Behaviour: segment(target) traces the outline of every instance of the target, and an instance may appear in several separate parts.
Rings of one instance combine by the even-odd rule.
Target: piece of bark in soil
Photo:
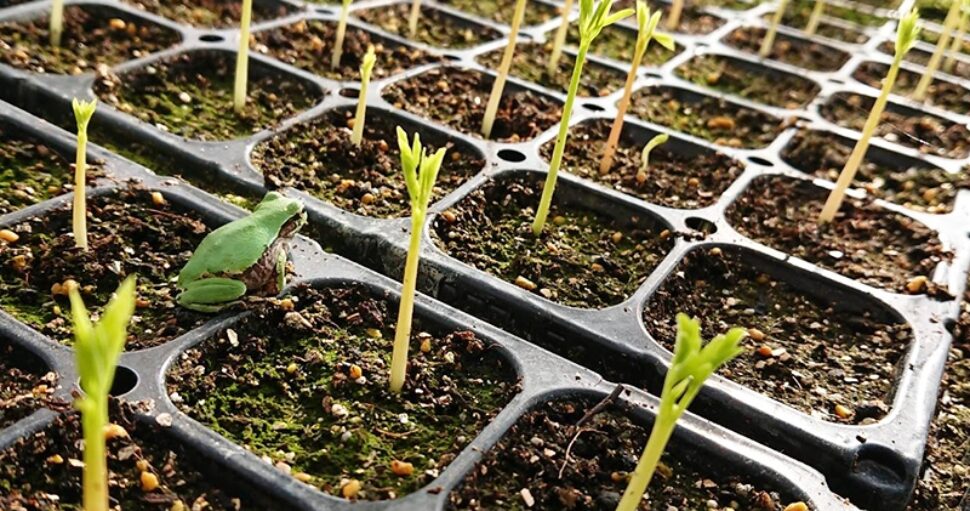
[[[717,55],[702,55],[694,58],[677,68],[676,72],[680,77],[702,86],[711,88],[718,91],[737,95],[750,100],[773,106],[790,109],[798,109],[808,104],[821,90],[818,84],[806,78],[791,74],[773,70],[754,64],[749,64],[738,59]]]
[[[935,79],[927,90],[926,104],[962,114],[970,113],[970,89],[953,82]],[[853,78],[874,88],[880,89],[890,66],[877,62],[865,61],[852,74]],[[907,97],[912,94],[921,78],[922,74],[901,68],[894,84],[893,93]]]
[[[220,29],[238,27],[241,18],[242,2],[223,0],[182,0],[178,2],[172,2],[165,0],[123,0],[126,2],[146,11],[169,19],[177,22],[201,28],[211,28]],[[252,6],[252,21],[257,23],[285,16],[294,9],[283,2],[271,1],[255,1]]]
[[[517,45],[510,70],[511,75],[543,86],[562,93],[567,93],[575,63],[575,58],[565,51],[560,59],[555,73],[551,75],[547,70],[548,56],[552,49],[552,44],[525,43]],[[585,63],[577,92],[579,96],[597,97],[606,96],[624,87],[626,74],[609,67],[587,60]],[[479,62],[490,69],[498,69],[506,47],[501,47],[478,58]]]
[[[768,58],[812,70],[833,72],[840,69],[849,59],[849,54],[838,49],[809,40],[778,33]],[[725,43],[736,48],[755,54],[759,53],[761,44],[766,34],[766,29],[758,27],[742,27],[732,32],[723,39]]]
[[[422,5],[416,35],[411,39],[408,23],[412,3],[406,2],[357,11],[353,14],[366,22],[373,24],[389,32],[414,41],[433,46],[456,49],[468,48],[502,37],[502,33],[490,27],[455,17],[438,9]]]
[[[0,431],[26,417],[42,406],[56,387],[57,377],[51,372],[40,358],[4,338],[0,338]]]

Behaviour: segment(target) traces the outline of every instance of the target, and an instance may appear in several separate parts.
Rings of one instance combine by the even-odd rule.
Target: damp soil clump
[[[753,69],[732,58],[715,55],[703,55],[694,58],[687,63],[677,68],[677,75],[696,84],[719,91],[740,96],[750,100],[781,108],[796,109],[806,106],[818,93],[821,88],[812,81],[797,75],[770,70],[766,68]]]
[[[552,44],[527,43],[518,45],[513,57],[510,74],[521,79],[533,82],[561,93],[567,92],[575,62],[575,56],[564,51],[555,71],[550,74],[547,68],[548,57],[552,49]],[[578,91],[578,96],[599,97],[608,95],[623,88],[625,83],[626,75],[614,69],[592,61],[587,61],[584,66]],[[505,47],[486,54],[478,59],[481,64],[491,69],[496,69],[500,66]]]
[[[796,66],[817,71],[830,72],[839,70],[849,59],[849,53],[809,40],[778,33],[768,58]],[[743,27],[732,32],[724,39],[725,43],[736,48],[755,54],[759,53],[761,44],[766,34],[766,29],[758,27]]]
[[[476,46],[485,42],[501,38],[502,34],[496,29],[461,19],[434,8],[422,6],[415,37],[411,37],[408,25],[411,3],[405,2],[353,12],[355,16],[384,30],[416,42],[443,48],[460,49]]]
[[[970,104],[967,100],[970,95],[970,89],[953,82],[935,79],[927,90],[927,104],[964,115],[970,112]],[[860,65],[852,74],[853,78],[874,88],[881,89],[882,81],[889,69],[887,65],[871,61],[867,61]],[[902,96],[909,96],[915,89],[923,74],[901,68],[893,88],[893,92]]]
[[[165,0],[123,0],[126,2],[148,12],[164,17],[177,22],[201,28],[213,28],[218,29],[238,27],[242,12],[242,2],[222,0],[184,0],[177,2],[172,2]],[[274,0],[264,1],[254,1],[252,7],[252,21],[256,23],[282,17],[288,14],[292,9],[285,4]]]
[[[57,378],[40,359],[26,350],[0,336],[0,431],[26,417],[46,403],[56,387]]]
[[[359,285],[315,289],[301,286],[288,298],[263,302],[241,323],[186,352],[168,374],[168,392],[177,396],[178,406],[194,419],[307,484],[334,495],[363,500],[391,499],[403,496],[432,481],[519,390],[513,369],[498,350],[469,331],[438,332],[432,324],[416,317],[407,381],[401,395],[388,390],[388,375],[397,305]]]

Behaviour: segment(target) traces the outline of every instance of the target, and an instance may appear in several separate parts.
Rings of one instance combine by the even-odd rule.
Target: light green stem
[[[393,347],[390,377],[390,388],[392,392],[400,393],[405,382],[409,343],[412,326],[414,299],[419,266],[422,234],[425,215],[422,211],[421,213],[412,215],[411,236],[402,285],[402,291]]]
[[[815,4],[805,29],[805,33],[810,36],[816,33],[820,20],[825,8],[826,3],[825,0],[816,0]]]
[[[252,0],[243,0],[240,27],[240,38],[237,56],[234,92],[234,111],[238,114],[243,114],[247,96],[248,66],[248,59],[252,5]]]
[[[964,41],[964,37],[970,24],[970,9],[963,12],[957,33],[955,35],[947,56],[943,65],[943,70],[951,74],[956,63],[956,55],[961,52]]]
[[[64,4],[63,0],[53,0],[49,23],[50,44],[55,47],[59,47],[61,45],[63,29],[63,24]]]
[[[666,23],[666,28],[671,31],[676,31],[679,25],[685,0],[673,0]]]
[[[641,457],[619,504],[615,511],[636,511],[639,503],[647,489],[657,466],[676,425],[676,420],[668,424],[656,419],[654,424],[646,447]]]
[[[552,51],[547,66],[547,70],[550,76],[554,76],[556,72],[560,60],[570,24],[570,17],[574,0],[565,0],[562,12],[562,19],[554,38]]]
[[[780,0],[776,8],[776,10],[772,18],[771,24],[763,40],[760,48],[759,55],[762,58],[766,58],[770,53],[773,46],[777,31],[778,26],[783,18],[787,5],[787,0]]]
[[[355,116],[354,125],[351,138],[352,143],[359,146],[362,142],[366,117],[367,101],[367,94],[371,73],[371,69],[363,69],[361,80],[361,84]]]
[[[72,216],[73,230],[76,247],[87,251],[88,245],[86,214],[86,146],[88,141],[87,128],[85,124],[77,133],[77,142],[75,168],[75,188],[73,196]]]
[[[350,0],[344,0],[342,4],[333,50],[331,57],[331,69],[337,69],[341,61],[343,50],[343,45],[346,33],[346,29],[349,12]]]
[[[950,9],[946,18],[935,49],[920,80],[917,85],[912,96],[915,101],[924,101],[929,87],[933,83],[934,75],[941,65],[943,55],[946,49],[955,26],[959,20],[959,11],[962,0],[953,0]]]
[[[105,430],[108,423],[108,416],[107,395],[92,400],[90,396],[83,398],[88,400],[88,413],[82,413],[82,428],[84,440],[83,458],[84,466],[82,481],[84,511],[108,511],[109,507],[108,476],[106,457],[106,449]]]
[[[421,10],[421,0],[413,0],[410,11],[409,16],[408,24],[409,30],[409,36],[412,40],[416,37],[418,24],[419,19]]]
[[[503,57],[486,106],[481,132],[484,138],[490,138],[494,122],[514,56],[518,34],[524,15],[527,0],[517,0],[507,44]]]

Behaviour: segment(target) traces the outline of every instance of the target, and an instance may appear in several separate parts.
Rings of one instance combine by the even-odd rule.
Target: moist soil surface
[[[794,37],[777,32],[776,38],[768,57],[772,59],[807,69],[826,72],[837,71],[849,60],[849,54],[835,48],[805,39]],[[759,53],[761,44],[766,34],[766,29],[758,27],[743,27],[732,32],[724,39],[725,43],[736,48],[755,54]]]
[[[410,201],[403,173],[400,168],[400,154],[394,129],[401,122],[372,108],[367,115],[363,139],[360,146],[356,146],[350,141],[355,112],[348,110],[333,110],[313,122],[285,132],[279,136],[257,147],[253,155],[254,165],[265,175],[268,188],[291,186],[306,191],[347,211],[366,216],[381,218],[410,216]],[[432,203],[448,194],[485,166],[485,161],[467,148],[461,149],[449,142],[445,147],[449,150],[434,189]],[[427,145],[429,153],[436,150],[435,145]]]
[[[970,104],[967,100],[970,95],[970,89],[955,83],[936,79],[932,82],[927,91],[927,104],[935,106],[962,114],[970,113]],[[878,62],[867,61],[860,65],[853,73],[853,78],[874,88],[880,89],[890,66]],[[893,88],[894,93],[904,96],[909,96],[915,89],[923,74],[914,72],[901,68]]]
[[[427,333],[419,320],[412,335],[407,379],[402,394],[396,395],[386,389],[397,305],[371,295],[365,288],[355,285],[339,288],[299,289],[294,297],[259,308],[231,333],[227,331],[186,352],[169,374],[168,389],[182,410],[211,429],[305,482],[331,494],[349,496],[354,485],[360,485],[355,498],[370,500],[401,497],[430,482],[502,408],[517,391],[514,373],[499,353],[470,332]]]
[[[246,486],[239,479],[168,436],[161,427],[134,421],[132,410],[127,406],[114,403],[111,413],[112,422],[126,429],[127,435],[107,441],[109,488],[112,506],[127,511],[169,511],[173,509],[227,511],[277,508],[267,498],[253,497],[237,490],[239,486]],[[0,454],[0,508],[13,510],[82,511],[82,434],[79,413],[66,411],[47,428],[18,442]],[[159,487],[147,492],[142,487],[142,473],[141,468],[158,479]]]
[[[515,52],[509,74],[522,79],[530,81],[562,93],[567,92],[575,61],[574,56],[567,52],[563,52],[555,72],[551,75],[547,69],[548,58],[552,50],[552,43],[541,44],[535,43],[519,44]],[[577,95],[593,97],[605,96],[622,88],[625,83],[626,75],[612,68],[587,60],[584,65]],[[505,48],[504,47],[478,58],[481,64],[493,70],[499,68]]]
[[[8,21],[0,23],[0,62],[16,68],[37,73],[68,74],[74,75],[94,71],[98,65],[112,66],[168,48],[178,42],[179,37],[177,33],[154,24],[134,18],[120,11],[104,7],[85,7],[68,5],[64,10],[64,29],[60,46],[55,48],[50,45],[49,19],[47,14],[29,21]]]
[[[596,403],[588,399],[570,399],[565,401],[545,402],[519,419],[495,446],[485,453],[481,462],[449,496],[451,509],[525,511],[529,509],[611,511],[615,509],[649,436],[648,429],[630,420],[626,414],[628,406],[612,405],[583,422],[578,437],[576,425]],[[678,451],[665,453],[647,491],[648,498],[642,500],[638,508],[642,511],[708,511],[712,509],[736,509],[750,511],[781,511],[792,501],[746,477],[725,474],[730,468],[727,464],[700,465],[706,455]],[[674,438],[670,447],[678,448],[678,439]],[[535,504],[526,505],[526,494]],[[709,466],[718,466],[717,473]]]
[[[384,92],[385,99],[395,106],[434,121],[441,122],[465,133],[479,136],[486,106],[492,88],[493,78],[481,72],[453,67],[432,69],[413,78],[390,85]],[[504,142],[518,142],[530,140],[560,122],[562,105],[550,98],[527,90],[517,90],[513,84],[507,83],[497,111],[491,135],[492,139]]]
[[[353,14],[366,22],[373,24],[387,31],[420,43],[439,47],[460,49],[478,45],[485,42],[501,38],[501,32],[489,27],[455,17],[440,10],[422,5],[416,33],[414,37],[410,36],[408,24],[411,2],[406,2],[353,12]]]
[[[921,31],[920,29],[918,36],[920,40],[925,41],[935,46],[938,42],[940,33],[930,28],[924,27]],[[961,53],[970,55],[970,42],[965,33],[962,43],[957,50]],[[950,44],[951,45],[953,44],[953,37],[955,37],[955,33],[951,33]],[[948,53],[951,46],[948,46],[947,46]]]
[[[372,79],[379,79],[402,72],[415,66],[442,60],[421,50],[407,47],[374,35],[367,31],[350,26],[346,30],[340,64],[334,69],[330,65],[337,24],[328,21],[314,20],[302,20],[293,24],[268,30],[256,32],[254,50],[269,55],[279,60],[324,77],[336,80],[359,81],[362,61],[369,47],[375,47],[376,60],[372,73]]]
[[[902,293],[929,294],[946,298],[950,294],[931,282],[923,285],[912,284],[914,292],[906,288],[914,279],[931,277],[937,265],[950,257],[932,230],[913,219],[881,208],[870,201],[847,197],[832,223],[820,227],[817,220],[829,191],[805,180],[775,176],[757,178],[727,212],[728,221],[742,234],[759,242],[866,284]]]
[[[633,127],[627,125],[623,131],[610,170],[605,174],[599,173],[599,163],[613,123],[608,119],[596,119],[572,128],[564,153],[563,168],[572,173],[655,204],[682,209],[695,209],[712,205],[742,172],[743,168],[739,163],[722,154],[711,151],[702,151],[696,156],[669,151],[662,145],[651,151],[649,158],[649,166],[644,179],[638,178],[644,141],[634,138]],[[542,155],[549,161],[556,142],[551,140],[542,147]]]
[[[647,121],[659,124],[724,146],[736,148],[760,148],[769,145],[783,130],[782,121],[768,114],[732,103],[725,100],[672,88],[655,86],[639,90],[632,97],[630,112]]]
[[[56,377],[38,357],[0,337],[0,431],[26,417],[41,406],[56,386]]]
[[[92,311],[97,311],[106,303],[127,275],[138,275],[137,297],[139,301],[126,348],[130,350],[156,346],[174,338],[201,324],[208,317],[178,307],[174,302],[178,292],[174,283],[179,271],[209,229],[202,221],[169,203],[156,204],[147,190],[133,187],[88,198],[88,236],[90,248],[86,251],[76,248],[72,232],[70,203],[57,207],[51,212],[8,227],[20,236],[14,244],[0,244],[0,305],[6,312],[55,340],[66,343],[72,342],[69,300],[58,288],[69,278],[79,283],[85,302]]]
[[[932,55],[932,51],[925,51],[919,48],[914,48],[908,52],[904,58],[906,60],[923,66],[927,65]],[[937,72],[941,73],[945,73],[965,79],[970,79],[970,62],[956,60],[954,66],[950,71],[942,68]],[[894,48],[893,43],[887,41],[877,48],[882,52],[891,55],[894,53]]]
[[[970,155],[970,130],[965,126],[942,118],[901,107],[895,109],[893,104],[889,104],[881,117],[881,121],[875,131],[875,135],[896,143],[916,149],[923,153],[952,158],[965,158]],[[825,118],[841,126],[861,131],[873,105],[873,98],[856,94],[839,93],[834,95],[821,107],[820,112]]]
[[[865,27],[875,27],[883,25],[888,19],[877,14],[869,12],[863,5],[856,9],[849,6],[837,5],[826,2],[824,15],[831,18],[835,18]],[[807,24],[814,6],[814,0],[794,0],[788,4],[783,20],[783,24],[803,29]]]
[[[468,13],[500,23],[511,25],[515,8],[516,0],[438,0],[441,4],[450,6]],[[556,17],[559,9],[552,5],[539,1],[528,2],[524,12],[523,25],[534,25],[546,22]]]
[[[670,232],[648,217],[625,217],[617,219],[576,204],[563,205],[564,183],[557,189],[544,231],[538,240],[532,233],[531,226],[541,193],[542,182],[536,174],[494,179],[473,192],[447,213],[436,217],[433,224],[433,237],[438,247],[454,258],[563,305],[585,308],[600,308],[617,304],[630,297],[673,245]]]
[[[255,64],[251,62],[246,105],[242,114],[236,113],[232,107],[235,57],[228,53],[193,52],[181,54],[171,59],[155,63],[119,76],[113,74],[100,77],[95,86],[96,92],[101,99],[122,111],[164,131],[186,138],[209,141],[242,138],[274,125],[313,105],[323,96],[310,84],[275,71],[262,74],[254,72]]]
[[[706,35],[724,24],[724,19],[714,15],[704,12],[699,5],[689,4],[683,6],[680,21],[674,32],[684,33],[694,35]],[[666,25],[666,20],[669,19],[670,6],[666,3],[651,1],[648,4],[652,12],[660,8],[662,13],[661,21],[658,27],[664,31],[668,31]],[[628,8],[636,9],[636,0],[617,0],[613,5],[613,12]],[[620,22],[635,29],[637,28],[636,16],[634,15]]]
[[[238,27],[241,17],[241,2],[225,0],[184,0],[177,2],[173,2],[165,0],[123,0],[128,3],[144,10],[180,23],[202,28],[225,28]],[[264,2],[258,0],[253,2],[252,9],[252,21],[258,23],[287,15],[291,10],[286,4],[272,0]]]
[[[882,418],[889,410],[897,365],[908,348],[913,333],[903,322],[886,321],[887,313],[866,305],[862,300],[846,300],[844,305],[830,298],[813,297],[751,264],[752,258],[745,250],[720,248],[692,250],[652,297],[644,312],[644,324],[652,337],[672,352],[677,330],[675,318],[678,311],[703,319],[704,338],[708,339],[735,326],[750,329],[743,353],[719,371],[723,376],[813,416],[832,421],[855,424],[871,423]]]
[[[749,67],[738,60],[716,55],[703,55],[694,58],[677,68],[677,74],[681,77],[702,86],[709,87],[718,91],[737,95],[755,101],[782,108],[795,109],[805,106],[819,93],[820,87],[815,83],[805,78],[792,74],[773,71],[753,64]]]
[[[619,25],[612,25],[604,28],[601,32],[593,41],[589,50],[590,54],[615,60],[621,63],[625,68],[629,68],[636,45],[637,34],[635,30]],[[678,46],[672,51],[665,48],[655,41],[651,41],[643,57],[641,65],[647,67],[659,67],[682,51],[684,47]],[[573,22],[567,35],[566,45],[572,47],[575,51],[579,48],[580,37],[578,24]],[[553,40],[556,31],[552,31],[547,34],[547,40]]]
[[[869,195],[902,205],[914,210],[935,213],[949,213],[960,188],[970,188],[970,178],[965,171],[950,173],[937,167],[925,166],[914,166],[906,168],[902,165],[891,167],[865,159],[853,181],[855,187],[864,189]],[[853,144],[834,135],[818,131],[801,130],[782,151],[781,155],[784,160],[801,171],[835,182],[853,148]]]
[[[866,43],[870,38],[862,31],[827,22],[823,19],[819,24],[816,31],[816,35],[828,38],[849,43],[860,44]],[[810,11],[807,13],[800,12],[796,13],[788,9],[782,19],[782,24],[802,31],[807,24]],[[769,13],[764,16],[765,22],[770,23],[774,13]],[[827,9],[830,4],[826,4]]]

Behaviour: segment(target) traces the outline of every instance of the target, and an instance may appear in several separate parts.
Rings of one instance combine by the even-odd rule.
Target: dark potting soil
[[[912,218],[883,209],[870,201],[847,197],[833,222],[822,226],[816,220],[830,191],[805,180],[777,176],[754,179],[743,195],[727,210],[728,221],[742,234],[764,244],[864,283],[902,293],[906,292],[948,297],[946,290],[930,282],[921,284],[922,279],[931,277],[937,265],[950,257],[933,231]]]
[[[0,0],[0,8],[4,7],[8,7],[25,3],[32,0]]]
[[[965,126],[942,118],[901,107],[896,110],[891,102],[881,117],[881,121],[875,131],[875,135],[899,144],[917,149],[922,153],[934,154],[951,158],[965,158],[970,156],[970,130]],[[820,109],[820,113],[827,119],[844,127],[861,131],[872,107],[874,101],[872,97],[846,93],[836,93]]]
[[[901,2],[901,0],[853,0],[859,3],[879,8],[892,9],[896,8]]]
[[[449,496],[450,509],[526,511],[531,509],[609,511],[615,509],[649,437],[649,429],[628,419],[626,407],[613,405],[592,416],[582,425],[578,437],[576,425],[596,403],[588,399],[571,399],[543,403],[519,419],[497,444],[484,454],[482,461]],[[792,500],[752,479],[730,473],[728,468],[715,462],[703,463],[704,456],[680,451],[672,453],[668,451],[663,457],[647,491],[647,497],[638,505],[640,510],[708,511],[712,509],[735,509],[749,511],[782,511]],[[670,447],[678,448],[678,440],[674,437]]]
[[[953,68],[948,70],[942,67],[937,72],[944,73],[966,79],[970,79],[970,62],[960,60],[956,60]],[[908,52],[904,58],[906,60],[923,66],[927,65],[932,55],[932,51],[925,51],[919,48],[914,48]],[[894,47],[892,42],[885,42],[877,48],[882,52],[891,55],[894,53]]]
[[[373,24],[387,31],[418,42],[433,46],[448,48],[466,48],[503,37],[501,32],[489,27],[457,18],[440,10],[422,5],[415,38],[410,36],[408,24],[411,2],[405,2],[353,12],[353,14],[366,22]]]
[[[61,288],[65,280],[72,279],[79,283],[85,303],[93,311],[99,311],[127,275],[138,275],[137,297],[139,301],[126,349],[145,348],[162,344],[200,325],[208,317],[178,307],[174,302],[178,293],[174,283],[177,274],[208,230],[206,223],[167,202],[158,205],[147,190],[133,187],[88,198],[88,235],[90,248],[86,252],[76,248],[72,232],[70,203],[57,207],[51,212],[8,227],[20,237],[14,244],[0,244],[0,305],[6,312],[55,340],[66,343],[73,342],[69,302]]]
[[[647,216],[632,216],[617,218],[574,204],[564,207],[565,185],[559,183],[545,228],[538,240],[532,233],[531,226],[542,189],[541,175],[530,174],[493,180],[471,193],[451,210],[436,217],[433,223],[433,237],[437,246],[454,258],[563,305],[586,308],[600,308],[620,303],[635,292],[672,246],[672,236],[660,223]]]
[[[701,10],[700,5],[686,4],[683,8],[679,24],[674,32],[684,33],[694,35],[706,35],[724,24],[724,19]],[[648,4],[652,12],[659,8],[663,12],[659,28],[667,32],[666,21],[669,17],[670,6],[667,2],[649,1]],[[613,5],[615,11],[628,8],[636,9],[636,0],[617,0]],[[636,29],[637,23],[635,15],[621,22]]]
[[[393,395],[387,387],[397,305],[373,295],[359,285],[338,288],[298,289],[294,296],[258,309],[241,324],[186,352],[168,375],[168,389],[177,405],[190,416],[297,478],[328,493],[367,500],[390,499],[406,495],[433,480],[518,391],[514,373],[500,353],[468,331],[438,332],[418,319],[411,340],[408,377],[401,395]]]
[[[951,3],[947,0],[916,0],[914,7],[918,8],[922,19],[934,21],[942,23],[947,15]]]
[[[872,423],[884,417],[889,410],[897,366],[912,339],[912,332],[905,323],[887,319],[887,311],[868,307],[860,300],[847,300],[844,304],[829,297],[810,295],[752,264],[753,257],[745,250],[723,247],[693,250],[667,278],[643,311],[645,325],[651,336],[669,350],[673,349],[677,328],[675,318],[680,311],[701,318],[704,338],[709,339],[737,325],[750,331],[742,354],[720,370],[721,375],[808,414],[826,420],[857,424]]]
[[[42,406],[42,404],[55,389],[57,378],[53,372],[49,372],[47,367],[39,358],[5,339],[0,337],[0,431],[26,417]]]
[[[755,101],[782,108],[795,109],[805,106],[819,93],[820,87],[815,82],[793,74],[778,72],[753,64],[742,64],[743,61],[717,55],[703,55],[694,58],[677,68],[676,73],[683,78],[702,86],[709,87],[715,90],[736,95]]]
[[[199,509],[222,511],[280,509],[268,499],[239,491],[246,486],[240,480],[166,434],[162,427],[134,420],[131,407],[114,403],[110,414],[113,423],[123,427],[128,434],[107,441],[110,498],[113,506],[126,511],[161,511]],[[0,454],[0,509],[47,511],[82,511],[82,433],[79,413],[71,411],[60,416],[45,429],[21,440]],[[151,491],[143,489],[141,468],[158,479],[159,486]]]
[[[544,44],[530,43],[517,45],[510,70],[510,75],[533,82],[559,92],[566,93],[568,89],[576,59],[569,52],[563,52],[555,72],[551,75],[546,68],[552,48],[552,42]],[[599,97],[607,95],[624,87],[626,75],[612,68],[587,60],[584,65],[578,92],[579,96]],[[480,64],[492,69],[498,69],[504,53],[504,47],[479,57]]]
[[[852,185],[866,190],[869,195],[902,205],[915,210],[936,213],[946,213],[950,212],[959,189],[964,188],[970,189],[970,177],[966,172],[950,173],[933,166],[887,167],[866,159],[860,167]],[[798,132],[792,140],[782,151],[781,156],[788,163],[804,172],[833,181],[837,179],[855,144],[825,132],[803,130]]]
[[[361,63],[370,46],[375,48],[376,59],[371,79],[379,79],[402,72],[415,66],[442,60],[421,50],[410,48],[351,26],[346,31],[340,63],[335,70],[330,65],[336,33],[336,23],[322,20],[301,20],[293,24],[254,33],[255,50],[310,72],[335,80],[359,81]]]
[[[640,90],[634,93],[631,103],[630,112],[647,121],[670,127],[675,130],[705,139],[717,144],[737,148],[758,148],[768,146],[783,130],[782,122],[768,114],[709,96],[696,94],[667,87],[654,86]]]
[[[769,58],[807,69],[822,71],[837,71],[849,60],[849,53],[809,40],[778,33],[769,54]],[[766,34],[766,29],[758,27],[742,27],[732,32],[724,38],[724,42],[729,45],[754,54],[758,54],[763,40]]]
[[[640,166],[643,146],[646,142],[632,132],[632,127],[628,126],[623,130],[610,171],[604,175],[599,172],[599,163],[612,126],[612,119],[596,119],[572,128],[564,154],[563,168],[569,172],[605,185],[655,204],[682,209],[694,209],[712,205],[743,171],[743,167],[731,158],[715,152],[702,152],[697,155],[679,154],[660,146],[651,151],[646,179],[641,182],[637,177]],[[551,140],[542,147],[542,155],[549,161],[555,145],[555,140]]]
[[[172,2],[164,0],[124,0],[124,1],[144,10],[180,23],[202,28],[214,28],[218,29],[236,27],[240,24],[242,3],[237,1],[223,0],[184,0],[177,2]],[[260,22],[284,16],[294,9],[283,3],[272,0],[264,2],[258,0],[253,2],[252,11],[252,22]]]
[[[451,67],[437,68],[407,80],[395,83],[384,91],[384,98],[394,106],[434,121],[443,123],[468,134],[479,136],[486,106],[493,83],[493,77],[478,71]],[[561,117],[561,105],[551,98],[526,90],[517,90],[513,84],[506,84],[497,112],[491,135],[492,139],[504,142],[516,142],[530,140],[559,122]]]
[[[970,95],[970,89],[954,83],[937,79],[932,82],[927,91],[927,104],[932,105],[958,113],[963,114],[970,112],[970,104],[967,100]],[[861,64],[853,73],[853,78],[874,88],[880,89],[890,66],[872,61],[868,61]],[[909,96],[915,89],[923,74],[901,68],[892,91],[900,95]]]
[[[866,43],[870,38],[862,31],[827,22],[823,19],[819,24],[816,31],[816,35],[828,38],[849,43],[860,44]],[[796,29],[803,30],[807,24],[811,12],[805,13],[800,11],[796,13],[789,8],[786,12],[782,19],[782,24]],[[770,23],[773,13],[769,13],[764,16],[765,21]],[[828,9],[829,4],[825,5]]]
[[[178,42],[179,37],[177,33],[111,8],[98,6],[77,6],[69,5],[64,8],[64,26],[61,45],[55,48],[50,45],[49,18],[46,12],[40,17],[24,21],[8,21],[0,23],[0,62],[24,70],[38,73],[67,74],[74,75],[93,71],[100,65],[112,66],[168,48]]]
[[[827,3],[824,12],[825,16],[839,19],[862,26],[875,27],[883,25],[889,20],[885,17],[867,11],[863,5],[856,9],[848,5],[838,5]],[[788,4],[783,20],[784,24],[799,28],[805,27],[814,7],[814,0],[794,0]]]
[[[162,130],[185,138],[210,141],[241,138],[270,127],[313,105],[322,98],[322,93],[313,86],[303,81],[278,72],[259,73],[258,68],[251,61],[246,108],[242,114],[234,113],[233,104],[235,58],[232,54],[220,52],[190,52],[119,75],[111,74],[99,77],[94,89],[101,99],[118,109]]]
[[[400,163],[400,156],[395,129],[400,122],[372,108],[367,115],[363,139],[359,148],[350,141],[354,119],[354,110],[332,110],[314,122],[296,127],[258,146],[253,154],[254,165],[263,173],[269,188],[290,186],[306,191],[340,208],[360,215],[384,218],[410,216],[409,196]],[[485,161],[467,147],[462,149],[449,142],[443,146],[449,149],[435,185],[432,203],[447,195],[484,167]],[[436,147],[430,143],[428,152],[436,151]]]
[[[617,61],[628,68],[632,59],[636,44],[637,34],[635,30],[619,25],[612,25],[603,29],[590,46],[589,52],[594,55],[609,58]],[[641,66],[659,67],[682,51],[683,47],[678,45],[674,51],[669,50],[652,40],[643,58]],[[578,24],[572,23],[568,32],[566,44],[574,48],[578,48],[580,39]],[[553,31],[547,34],[547,40],[553,40],[555,32]]]
[[[476,16],[482,17],[496,22],[511,25],[515,8],[516,0],[440,0],[439,3],[450,6]],[[553,5],[538,1],[528,2],[524,12],[523,25],[536,25],[550,20],[558,15],[559,9]]]

